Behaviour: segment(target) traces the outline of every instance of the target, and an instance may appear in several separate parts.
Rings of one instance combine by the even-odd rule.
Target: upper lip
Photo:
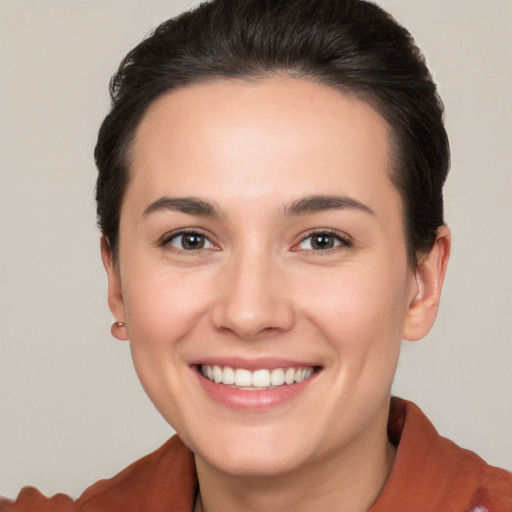
[[[296,367],[320,367],[319,363],[310,361],[285,358],[265,357],[252,358],[230,357],[205,357],[207,358],[195,360],[191,364],[192,366],[205,365],[236,368],[241,368],[253,371],[260,369],[270,369]]]

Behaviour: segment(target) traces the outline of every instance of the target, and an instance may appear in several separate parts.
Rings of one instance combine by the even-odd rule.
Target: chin
[[[243,449],[235,453],[207,454],[207,457],[203,457],[199,454],[195,454],[204,459],[207,463],[218,471],[228,475],[241,477],[256,478],[262,478],[277,477],[292,473],[302,466],[301,462],[301,458],[297,453],[288,455],[282,452],[264,453],[259,452],[255,454],[253,450],[247,451]]]
[[[273,477],[287,474],[296,470],[310,459],[312,452],[304,441],[305,436],[280,435],[278,432],[268,431],[272,429],[256,428],[251,429],[245,427],[236,432],[231,432],[225,436],[219,436],[211,435],[207,441],[199,444],[185,442],[190,447],[196,456],[220,472],[234,476],[247,477]]]

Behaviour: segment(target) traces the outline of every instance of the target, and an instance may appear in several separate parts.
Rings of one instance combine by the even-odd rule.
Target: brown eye
[[[200,233],[190,232],[184,232],[176,234],[167,240],[166,244],[177,249],[187,251],[191,251],[205,249],[211,249],[215,247],[207,237]]]
[[[314,235],[311,238],[311,245],[314,250],[323,250],[333,248],[335,245],[335,240],[333,236],[324,234]]]
[[[346,239],[336,233],[324,232],[316,232],[318,233],[313,233],[303,239],[298,246],[298,249],[313,251],[327,251],[340,246],[351,246],[351,243]]]

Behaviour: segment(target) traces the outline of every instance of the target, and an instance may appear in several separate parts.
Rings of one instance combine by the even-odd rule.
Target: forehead
[[[355,97],[311,81],[286,78],[274,78],[250,82],[220,80],[188,86],[162,96],[150,106],[138,128],[132,149],[130,186],[127,193],[139,192],[146,196],[146,200],[154,200],[160,195],[203,194],[216,198],[242,198],[256,200],[272,195],[272,201],[290,202],[296,195],[337,193],[362,199],[372,207],[382,199],[383,193],[397,195],[391,181],[389,131],[387,123],[369,104]]]

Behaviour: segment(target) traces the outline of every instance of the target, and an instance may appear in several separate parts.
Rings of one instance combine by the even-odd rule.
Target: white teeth
[[[313,368],[302,368],[296,372],[295,375],[295,382],[300,382],[310,377],[314,371]]]
[[[252,375],[250,371],[245,369],[236,369],[235,372],[235,382],[236,386],[241,387],[250,387],[252,384]]]
[[[225,367],[223,371],[223,380],[222,380],[224,384],[229,385],[235,384],[235,372],[232,368],[228,367]]]
[[[227,385],[234,387],[248,389],[260,389],[292,384],[301,382],[306,379],[312,376],[315,371],[313,367],[295,367],[268,369],[259,369],[252,372],[249,370],[241,368],[223,367],[216,365],[201,365],[200,370],[202,375],[215,383]]]
[[[269,387],[271,383],[271,378],[269,370],[263,369],[252,372],[252,386],[259,387]]]
[[[285,380],[284,373],[283,369],[279,368],[272,370],[270,379],[273,386],[278,386],[284,384]]]
[[[286,384],[293,384],[295,379],[295,369],[293,368],[287,368],[285,375],[285,380]]]
[[[213,377],[215,382],[218,383],[222,382],[223,378],[223,372],[222,370],[219,366],[215,365],[213,367]]]

